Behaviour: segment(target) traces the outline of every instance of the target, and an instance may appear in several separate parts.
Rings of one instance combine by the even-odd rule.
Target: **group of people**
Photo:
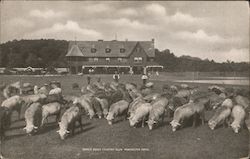
[[[146,85],[147,81],[148,81],[149,77],[147,74],[143,73],[141,77],[142,83],[144,85]],[[119,83],[120,75],[116,70],[112,77],[115,82]],[[90,84],[91,80],[91,77],[88,73],[87,78],[87,84]]]

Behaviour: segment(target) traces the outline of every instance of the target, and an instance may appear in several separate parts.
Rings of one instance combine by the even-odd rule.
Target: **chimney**
[[[153,44],[155,41],[155,39],[153,37],[152,40]]]

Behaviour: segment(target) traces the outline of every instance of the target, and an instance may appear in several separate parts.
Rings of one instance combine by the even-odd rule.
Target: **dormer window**
[[[111,49],[110,48],[106,48],[105,51],[106,53],[110,53],[111,51]]]
[[[91,53],[96,53],[96,49],[95,48],[91,48]]]
[[[120,48],[120,53],[124,53],[125,52],[125,48]]]

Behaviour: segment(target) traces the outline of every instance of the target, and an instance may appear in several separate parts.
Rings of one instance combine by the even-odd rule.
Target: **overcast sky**
[[[238,62],[241,61],[249,61],[249,12],[248,3],[243,1],[239,2],[217,2],[213,1],[207,2],[198,1],[188,2],[153,2],[138,2],[121,2],[117,1],[109,2],[102,1],[98,2],[63,1],[41,2],[37,1],[33,2],[29,1],[7,1],[1,2],[1,43],[15,39],[32,39],[49,38],[71,40],[77,39],[78,40],[95,40],[99,39],[110,40],[114,39],[116,33],[118,40],[147,40],[155,39],[155,47],[161,50],[170,49],[176,56],[187,55],[203,58],[213,59],[218,62],[229,60]]]

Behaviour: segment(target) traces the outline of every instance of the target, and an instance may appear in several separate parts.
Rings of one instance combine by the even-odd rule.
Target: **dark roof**
[[[152,41],[117,41],[113,40],[115,41],[80,41],[74,42],[76,41],[70,41],[69,44],[69,48],[68,52],[66,56],[74,56],[93,57],[127,57],[131,54],[137,43],[143,48],[148,57],[154,57],[155,55],[154,46],[154,42]],[[112,52],[106,54],[105,49],[110,47],[111,51]],[[120,53],[120,51],[121,47],[122,48],[126,49],[124,53]],[[95,48],[97,52],[93,53],[91,52],[91,48]]]

